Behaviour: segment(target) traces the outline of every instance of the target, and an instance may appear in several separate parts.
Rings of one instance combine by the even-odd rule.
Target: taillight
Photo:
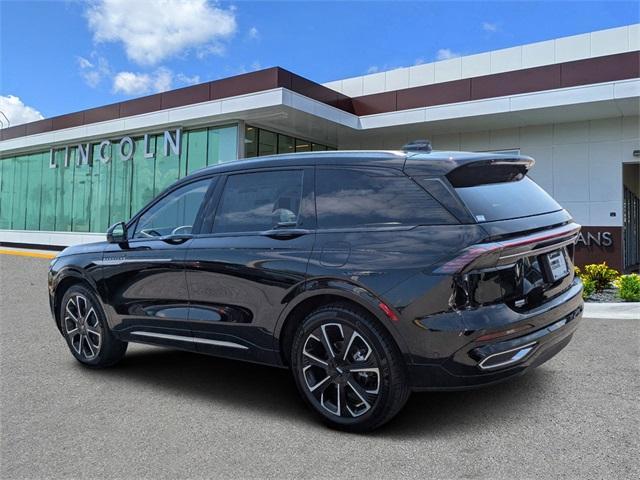
[[[464,268],[485,254],[498,252],[502,249],[502,245],[494,243],[482,245],[483,244],[474,245],[465,249],[456,257],[442,265],[434,271],[434,273],[449,274],[459,273],[464,270]]]
[[[480,257],[489,255],[488,260],[498,260],[499,254],[506,249],[517,249],[531,245],[532,246],[543,242],[547,242],[565,237],[569,240],[564,243],[574,242],[580,229],[579,225],[572,223],[554,229],[498,242],[475,244],[463,250],[454,258],[450,260],[435,270],[434,273],[451,274],[460,273],[472,263],[477,261]],[[557,244],[557,249],[565,244]]]

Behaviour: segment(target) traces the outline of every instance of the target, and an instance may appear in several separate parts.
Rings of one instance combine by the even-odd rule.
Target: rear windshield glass
[[[529,178],[525,176],[522,180],[510,182],[487,184],[469,187],[460,187],[455,190],[478,222],[485,222],[523,217],[558,211],[562,208],[550,195]]]

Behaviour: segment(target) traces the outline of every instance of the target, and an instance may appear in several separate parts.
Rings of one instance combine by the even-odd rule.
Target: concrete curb
[[[588,318],[625,319],[633,319],[640,320],[640,302],[603,303],[585,302],[584,307],[584,312],[583,317]]]

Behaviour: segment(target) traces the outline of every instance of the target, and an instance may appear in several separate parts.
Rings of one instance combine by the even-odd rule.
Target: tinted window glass
[[[269,230],[279,225],[282,227],[295,226],[297,222],[301,203],[303,171],[272,171],[232,175],[227,180],[214,222],[214,233],[249,232]]]
[[[135,229],[134,238],[144,238],[159,237],[174,234],[190,234],[199,209],[203,201],[208,188],[211,183],[212,179],[206,179],[188,184],[175,190],[160,200],[141,216]]]
[[[455,219],[432,197],[413,181],[404,175],[393,176],[385,172],[333,169],[322,169],[317,172],[316,199],[319,228],[337,228],[434,224],[445,224],[456,223]]]
[[[456,191],[478,222],[502,220],[541,214],[561,210],[561,206],[530,178],[526,177],[518,181],[482,185],[470,187],[456,188]]]

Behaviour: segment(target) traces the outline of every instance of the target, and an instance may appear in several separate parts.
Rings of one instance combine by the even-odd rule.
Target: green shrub
[[[619,288],[619,295],[623,300],[628,301],[636,302],[640,301],[640,275],[633,273],[634,274],[624,275],[620,276],[615,282],[615,286]]]
[[[595,283],[592,279],[588,279],[586,278],[582,280],[583,284],[582,298],[586,300],[587,299],[592,295],[594,294],[595,290]]]
[[[601,292],[606,288],[610,287],[613,281],[619,276],[619,272],[607,266],[606,261],[599,264],[591,264],[584,266],[583,270],[576,269],[576,273],[585,284],[587,280],[593,281],[595,292]]]

